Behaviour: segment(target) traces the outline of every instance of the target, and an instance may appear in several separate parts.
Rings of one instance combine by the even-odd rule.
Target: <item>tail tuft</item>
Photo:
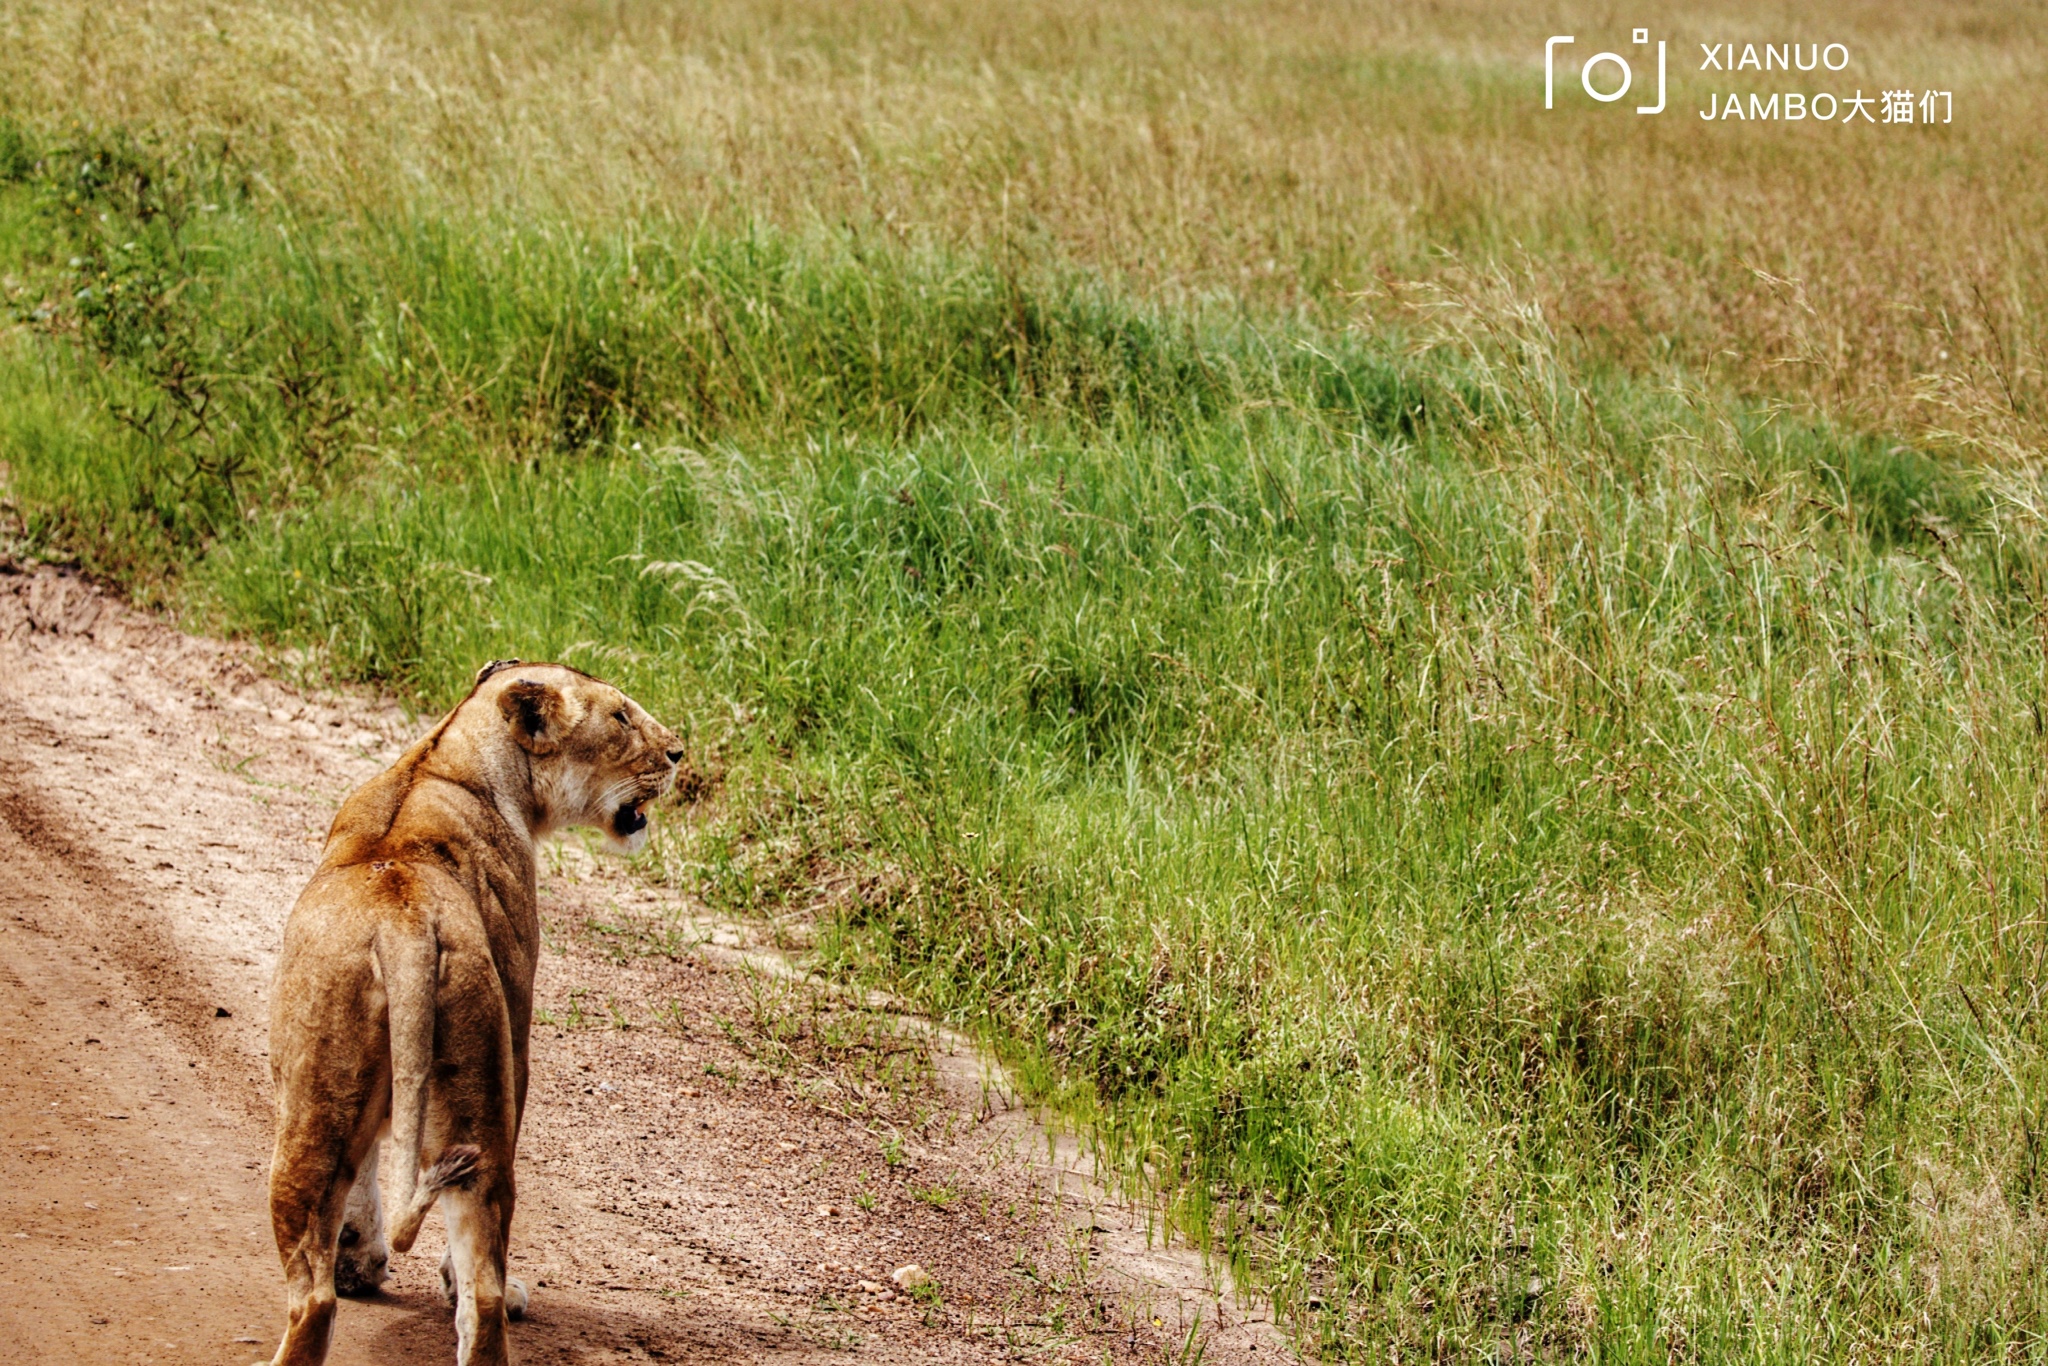
[[[389,1241],[393,1251],[401,1253],[410,1251],[424,1217],[442,1191],[452,1187],[464,1187],[474,1178],[484,1153],[477,1145],[457,1144],[444,1149],[432,1166],[419,1174],[418,1182],[408,1202],[400,1211],[389,1232]]]
[[[466,1187],[474,1177],[483,1154],[479,1146],[468,1144],[458,1144],[447,1147],[433,1165],[421,1177],[422,1193],[431,1192],[437,1193],[445,1189]]]

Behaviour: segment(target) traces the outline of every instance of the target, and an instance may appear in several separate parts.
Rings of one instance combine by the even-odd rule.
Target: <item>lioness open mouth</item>
[[[646,827],[648,823],[643,808],[648,798],[642,798],[619,806],[615,812],[611,823],[614,834],[623,839],[629,838]]]

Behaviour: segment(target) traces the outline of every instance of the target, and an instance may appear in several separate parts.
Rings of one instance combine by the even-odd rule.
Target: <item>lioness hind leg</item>
[[[440,1199],[449,1242],[449,1264],[453,1271],[458,1366],[505,1366],[510,1360],[507,1326],[514,1297],[506,1275],[507,1240],[512,1214],[512,1196],[509,1181],[482,1182],[479,1190],[450,1189]],[[518,1298],[524,1311],[524,1287],[520,1285]]]
[[[287,1283],[287,1329],[272,1366],[319,1366],[326,1359],[336,1306],[335,1267],[338,1236],[351,1183],[331,1165],[331,1152],[281,1142],[274,1158],[270,1194],[273,1226]]]
[[[358,1176],[348,1195],[339,1237],[335,1281],[337,1293],[347,1296],[373,1295],[387,1278],[390,1249],[385,1230],[378,1177],[382,1143],[375,1143],[359,1168]]]

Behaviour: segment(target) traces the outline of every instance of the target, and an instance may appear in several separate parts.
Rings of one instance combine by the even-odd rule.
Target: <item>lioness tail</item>
[[[431,926],[386,924],[380,931],[373,947],[387,992],[392,1075],[391,1129],[398,1169],[393,1197],[399,1215],[390,1232],[390,1243],[395,1252],[409,1252],[421,1222],[440,1191],[431,1178],[457,1149],[449,1148],[430,1170],[423,1172],[429,1081],[433,1060],[439,951]]]
[[[406,1208],[401,1211],[389,1237],[394,1250],[402,1252],[410,1250],[426,1214],[443,1190],[467,1185],[474,1175],[483,1153],[478,1146],[458,1143],[447,1148],[430,1168],[419,1174],[418,1183]]]

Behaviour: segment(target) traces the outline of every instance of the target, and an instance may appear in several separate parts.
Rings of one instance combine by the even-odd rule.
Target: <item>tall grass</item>
[[[1983,421],[2019,379],[2038,417],[2044,300],[2048,86],[2037,14],[2005,0],[1913,7],[1872,0],[1808,14],[1768,3],[1645,5],[1620,18],[1600,4],[1534,11],[1489,0],[1433,5],[1059,0],[1020,9],[933,0],[887,5],[829,0],[561,3],[363,5],[324,0],[44,0],[0,15],[0,107],[32,117],[152,127],[171,143],[223,142],[264,199],[301,212],[388,213],[398,206],[744,225],[855,228],[879,240],[1037,267],[1083,265],[1162,298],[1233,299],[1348,318],[1357,293],[1438,274],[1446,251],[1477,262],[1526,252],[1528,288],[1567,331],[1636,369],[1677,363],[1905,425],[1953,426],[1957,407]],[[1708,93],[1755,82],[1697,70],[1700,41],[1842,41],[1852,60],[1832,85],[1951,90],[1954,121],[1912,129],[1791,123],[1728,127],[1695,118]],[[1540,48],[1550,32],[1619,44],[1637,23],[1670,38],[1671,113],[1652,119],[1578,103],[1540,110]]]
[[[318,674],[387,680],[437,704],[485,657],[556,655],[607,673],[687,729],[705,803],[661,834],[646,869],[731,909],[813,909],[830,970],[886,981],[982,1032],[1137,1185],[1157,1191],[1332,1359],[1589,1355],[1604,1360],[1994,1360],[2041,1353],[2044,901],[2044,497],[2038,427],[2038,243],[2009,230],[2037,187],[1972,198],[2028,133],[1980,126],[1840,168],[1789,134],[1765,161],[1654,140],[1699,185],[1766,184],[1759,234],[1807,243],[1775,198],[1956,159],[1909,193],[1968,211],[1983,232],[1885,278],[1896,299],[1976,301],[1938,333],[1871,309],[1870,281],[1924,230],[1907,224],[1809,245],[1825,279],[1760,276],[1685,250],[1686,214],[1653,201],[1641,250],[1574,199],[1546,200],[1521,254],[1500,233],[1517,201],[1445,189],[1407,250],[1343,220],[1335,170],[1297,242],[1326,274],[1270,293],[1199,223],[1153,232],[1203,195],[1278,233],[1288,195],[1231,179],[1268,143],[1247,111],[1289,107],[1337,32],[1315,15],[1046,10],[1012,38],[974,11],[895,10],[875,29],[798,6],[752,37],[745,10],[379,15],[339,9],[123,10],[126,46],[61,5],[0,20],[41,56],[0,133],[0,262],[15,323],[0,339],[0,454],[27,535]],[[1413,91],[1476,91],[1432,145],[1492,155],[1521,135],[1487,121],[1509,78],[1477,9],[1428,34],[1377,14],[1386,119],[1428,121]],[[1098,138],[1167,52],[1211,74],[1188,85],[1212,149],[1152,183]],[[1629,272],[1661,251],[1711,316],[1655,355],[1589,319],[1587,270]],[[650,119],[745,108],[750,155],[695,180],[629,150],[648,128],[564,113],[583,99]],[[980,156],[1008,117],[1016,161],[1054,163],[1003,230]],[[858,173],[821,161],[828,111],[897,109],[893,143],[863,124]],[[1926,39],[1994,74],[2034,60],[1993,13],[1984,39]],[[920,159],[950,136],[970,172],[956,204]],[[1919,32],[1874,10],[1846,20],[1901,47]],[[975,113],[988,81],[1040,101]],[[1352,299],[1375,251],[1405,268]],[[1837,323],[1876,316],[1875,339],[1828,341]],[[667,105],[649,92],[679,71],[697,84]],[[1583,123],[1558,157],[1608,146]],[[1755,365],[1710,364],[1735,339]]]

